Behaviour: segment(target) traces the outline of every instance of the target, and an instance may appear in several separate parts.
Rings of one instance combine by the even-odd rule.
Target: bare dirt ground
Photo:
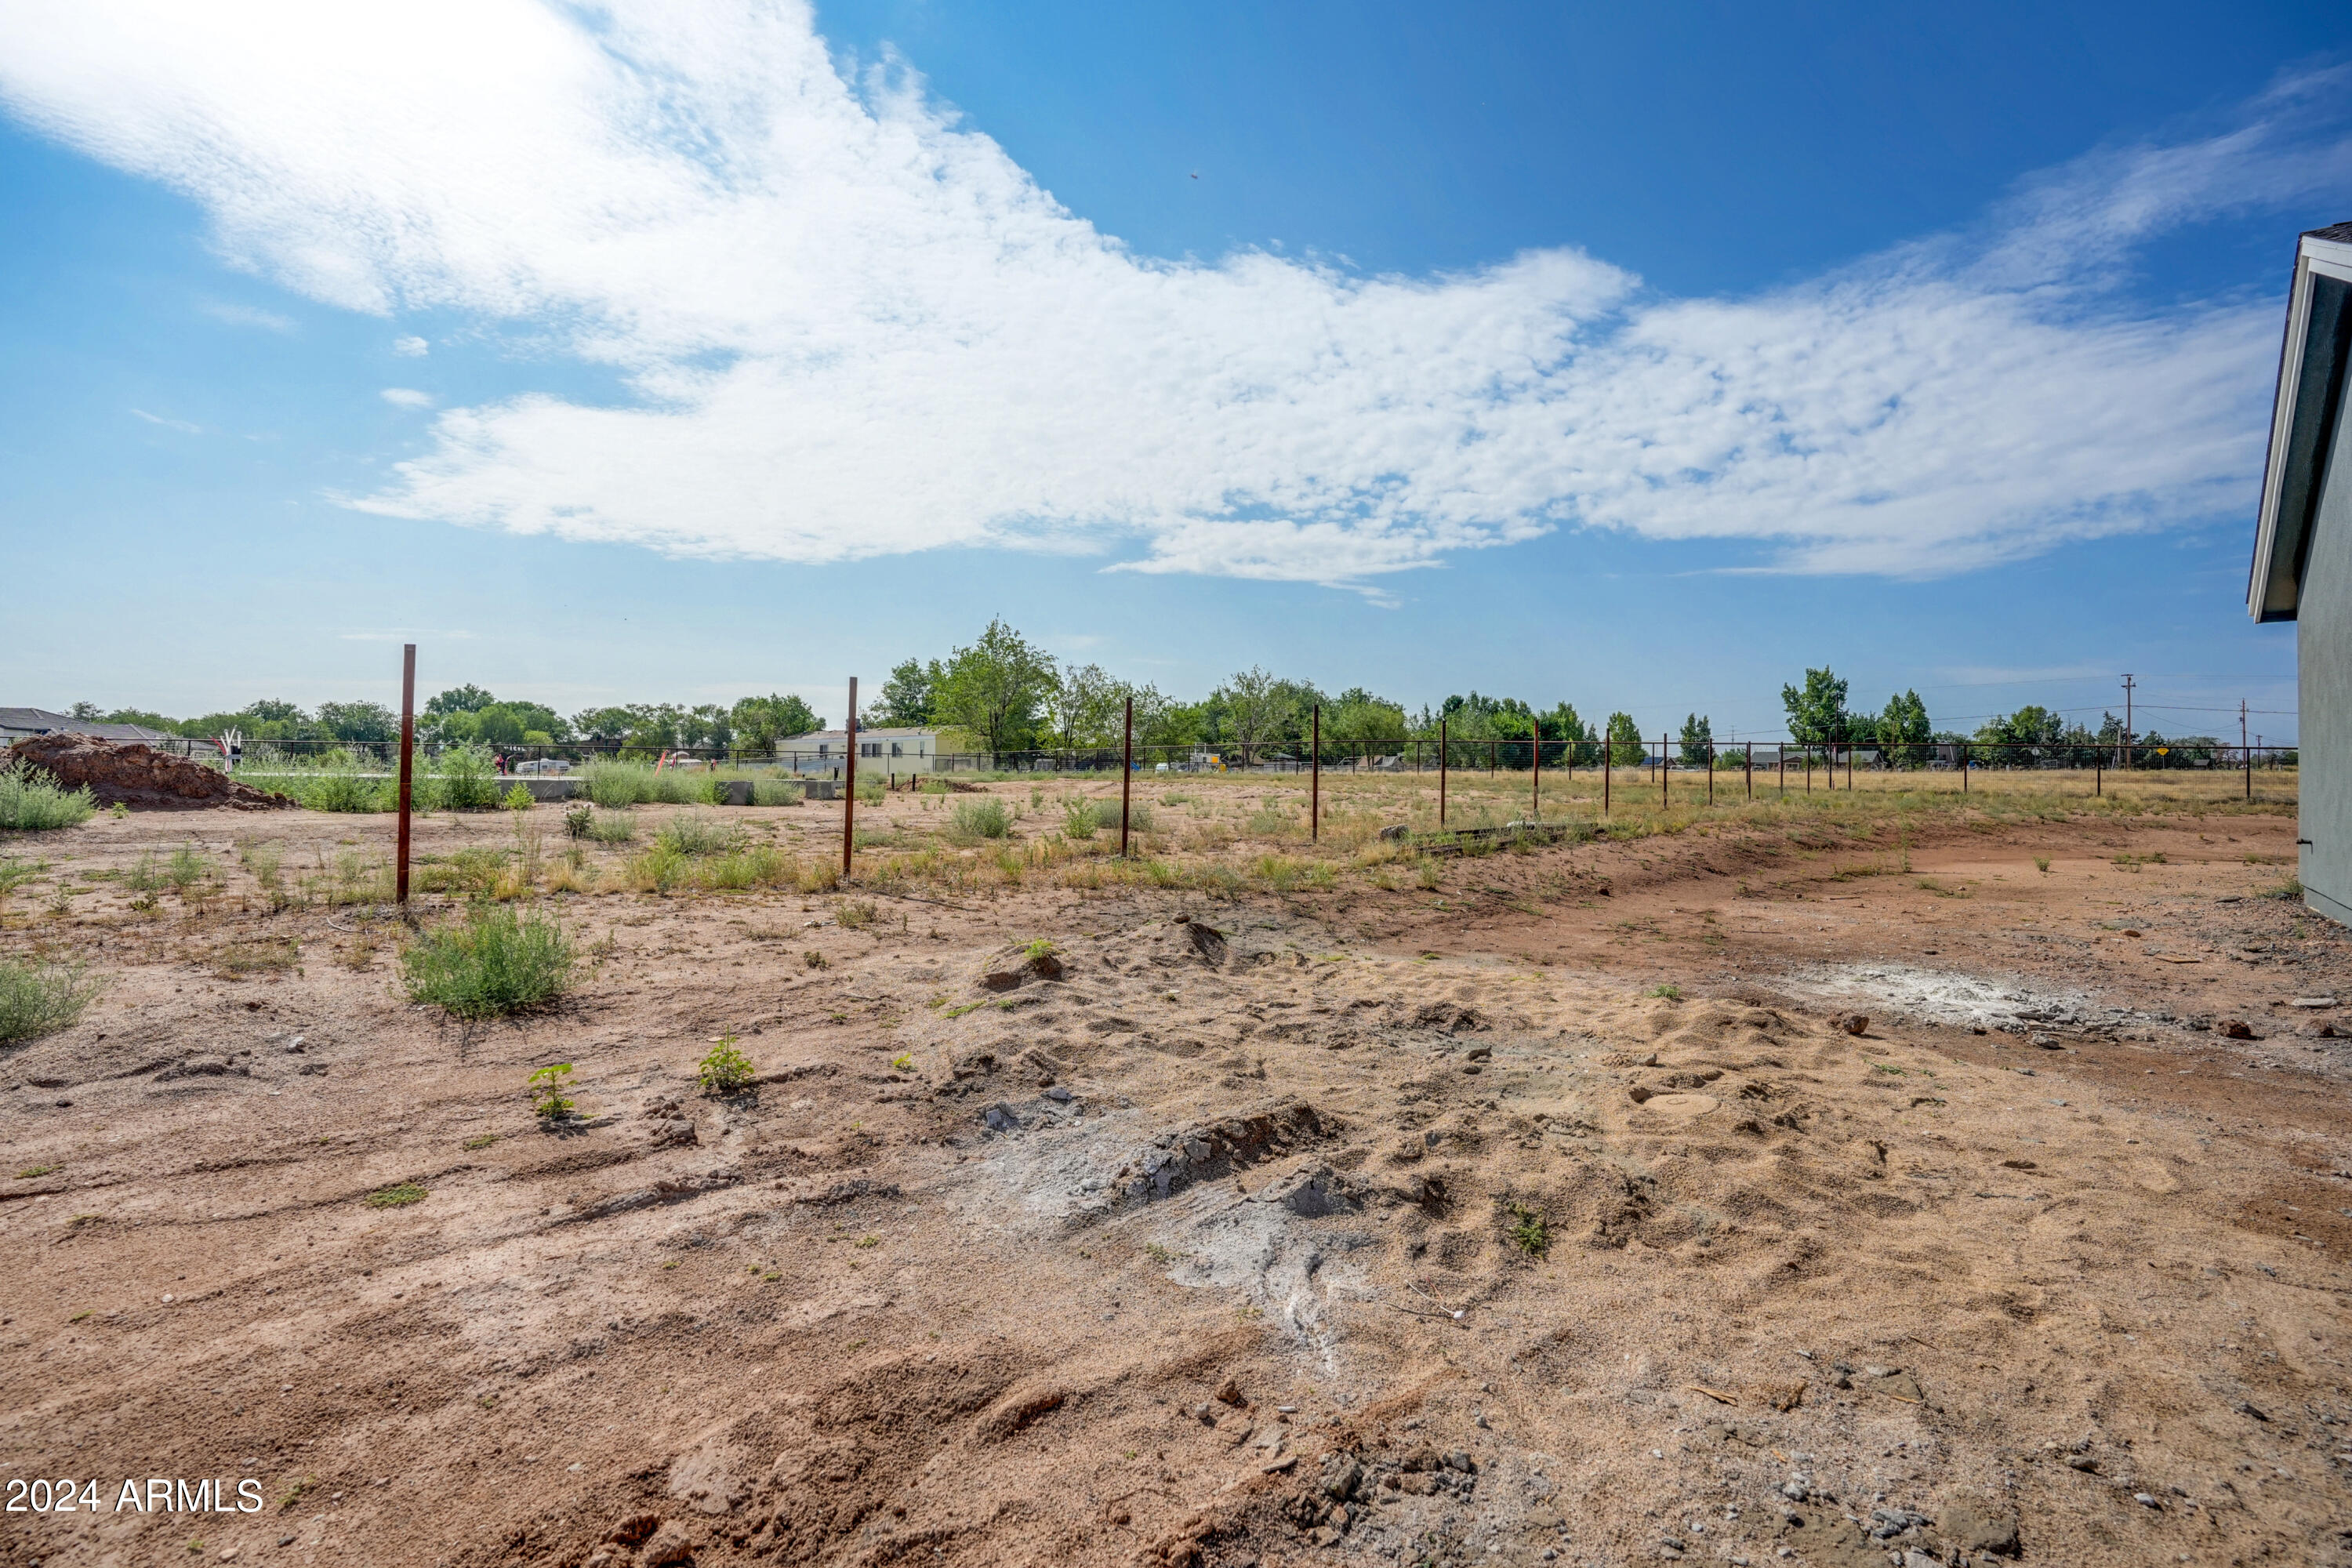
[[[97,1510],[0,1513],[7,1563],[2351,1563],[2352,1042],[2332,1037],[2352,988],[2345,932],[2265,892],[2293,868],[2291,815],[1931,820],[1864,836],[1785,821],[1423,863],[1421,876],[1228,888],[907,881],[837,892],[551,897],[592,963],[572,997],[542,1015],[468,1027],[408,1005],[396,984],[397,925],[360,904],[270,905],[240,847],[265,839],[330,882],[389,838],[385,819],[215,812],[108,820],[13,847],[52,866],[5,906],[0,952],[79,956],[110,984],[80,1025],[1,1055],[0,1478],[96,1485]],[[124,1480],[255,1481],[259,1511],[196,1513],[119,1504]],[[216,875],[185,900],[133,894],[129,868],[191,843]],[[554,1061],[575,1063],[581,1118],[553,1131],[533,1121],[524,1078]],[[761,1069],[753,1096],[699,1096],[693,1064],[731,1033]],[[496,842],[504,818],[430,818],[421,853]],[[814,807],[729,814],[822,847]]]

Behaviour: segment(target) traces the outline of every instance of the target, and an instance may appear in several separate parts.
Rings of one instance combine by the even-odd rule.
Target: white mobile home
[[[926,728],[861,728],[856,734],[857,766],[861,773],[928,773],[936,768],[940,731]],[[817,731],[777,741],[776,755],[780,768],[792,773],[829,778],[845,770],[849,739],[845,729]]]

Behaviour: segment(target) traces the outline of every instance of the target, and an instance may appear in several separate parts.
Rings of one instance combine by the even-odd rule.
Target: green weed
[[[520,915],[510,906],[477,903],[460,919],[422,933],[402,951],[400,963],[407,994],[413,1002],[441,1007],[457,1016],[474,1020],[540,1005],[562,994],[570,983],[575,958],[571,944],[554,921],[534,911]]]
[[[415,1184],[404,1182],[368,1194],[363,1200],[367,1206],[374,1208],[387,1208],[404,1206],[423,1201],[428,1194],[427,1189]]]
[[[0,958],[0,1043],[31,1039],[55,1032],[77,1022],[102,988],[102,982],[86,978],[80,964]]]
[[[1511,1244],[1530,1258],[1542,1258],[1548,1250],[1549,1240],[1547,1224],[1541,1214],[1523,1204],[1515,1202],[1509,1206],[1513,1223],[1507,1227],[1507,1237]]]
[[[571,1063],[558,1063],[535,1070],[528,1080],[532,1097],[532,1110],[542,1121],[556,1121],[571,1116],[576,1109],[576,1103],[563,1094],[574,1069]]]
[[[739,1094],[751,1086],[756,1076],[754,1066],[739,1047],[737,1036],[729,1034],[721,1037],[698,1065],[698,1081],[705,1094],[722,1097]]]
[[[93,816],[96,808],[91,793],[86,786],[68,791],[61,787],[53,775],[26,763],[0,767],[0,830],[39,831],[58,829],[80,825]]]

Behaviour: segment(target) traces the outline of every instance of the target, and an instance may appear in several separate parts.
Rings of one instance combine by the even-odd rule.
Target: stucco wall
[[[2308,905],[2338,921],[2352,924],[2352,453],[2347,453],[2346,420],[2340,406],[2310,542],[2298,616],[2300,789],[2299,803],[2300,875]]]

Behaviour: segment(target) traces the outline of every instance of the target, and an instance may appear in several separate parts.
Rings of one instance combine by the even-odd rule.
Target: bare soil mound
[[[290,808],[298,803],[284,795],[263,792],[238,783],[222,772],[139,742],[116,742],[82,735],[55,734],[19,742],[13,749],[14,757],[50,773],[68,788],[87,786],[100,805],[122,804],[137,809],[194,809],[217,806],[251,810]]]

